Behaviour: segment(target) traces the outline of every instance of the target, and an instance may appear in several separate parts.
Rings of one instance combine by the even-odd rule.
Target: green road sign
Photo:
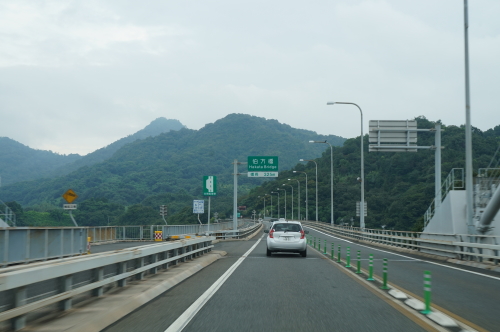
[[[248,156],[248,172],[273,172],[278,173],[278,156]]]
[[[216,196],[217,194],[217,177],[215,176],[204,176],[203,179],[203,195],[206,196]]]

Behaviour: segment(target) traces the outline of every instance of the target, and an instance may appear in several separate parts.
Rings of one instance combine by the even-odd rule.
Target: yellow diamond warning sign
[[[71,204],[74,200],[78,198],[78,195],[71,189],[67,190],[62,196],[67,202],[69,204]]]

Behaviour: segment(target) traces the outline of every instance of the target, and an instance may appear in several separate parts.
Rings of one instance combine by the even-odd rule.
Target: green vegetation
[[[421,231],[423,225],[423,215],[434,198],[434,150],[421,150],[415,153],[404,153],[368,152],[368,135],[364,136],[365,158],[365,198],[368,208],[368,215],[365,219],[366,228],[379,228],[385,224],[389,229]],[[360,137],[346,141],[343,146],[334,148],[334,214],[335,223],[343,222],[351,224],[351,217],[354,221],[354,225],[359,225],[359,218],[355,216],[355,203],[360,200],[360,183],[356,180],[360,175]],[[303,174],[292,174],[293,170],[306,171],[308,175],[308,185],[309,219],[315,220],[315,164],[311,162],[304,165],[297,165],[289,171],[281,173],[279,179],[265,183],[260,187],[255,188],[246,196],[242,198],[240,203],[263,214],[263,199],[258,197],[269,193],[279,187],[287,190],[288,198],[288,218],[291,212],[291,188],[282,184],[290,184],[294,186],[294,207],[296,212],[297,202],[297,185],[295,181],[287,181],[288,177],[301,180],[301,198],[305,199],[305,178]],[[442,134],[442,175],[443,181],[452,168],[463,168],[465,163],[464,141],[464,127],[442,126],[444,130]],[[474,169],[487,167],[500,141],[500,125],[483,133],[474,127],[473,134]],[[330,222],[330,150],[329,147],[317,161],[318,165],[318,182],[319,220]],[[419,145],[430,146],[434,144],[434,135],[430,133],[419,133],[418,139]],[[433,128],[436,124],[420,116],[418,120],[418,128]],[[284,212],[283,190],[281,192],[281,217]],[[276,196],[274,196],[273,216],[277,216]],[[302,214],[305,215],[305,204],[301,203]],[[270,210],[268,197],[265,210]]]
[[[330,222],[330,148],[322,144],[308,144],[309,140],[328,140],[336,145],[333,150],[334,168],[334,204],[335,222],[359,224],[359,218],[355,217],[355,206],[360,197],[360,183],[356,180],[360,175],[360,137],[346,140],[333,136],[325,137],[309,131],[295,129],[272,120],[238,114],[232,114],[199,130],[182,129],[135,141],[125,145],[105,161],[91,166],[85,166],[70,174],[56,178],[19,183],[0,188],[0,196],[16,213],[19,226],[73,226],[69,214],[61,209],[63,193],[70,187],[78,194],[78,209],[72,213],[79,224],[91,226],[164,224],[159,212],[159,205],[168,205],[167,223],[172,224],[198,223],[197,216],[192,213],[192,199],[202,199],[202,175],[218,175],[218,196],[212,198],[212,212],[218,212],[221,219],[229,218],[232,214],[233,176],[232,160],[246,161],[247,155],[278,155],[280,159],[280,177],[272,180],[238,177],[239,205],[248,206],[243,215],[249,216],[254,209],[259,213],[263,212],[263,195],[280,188],[287,190],[287,217],[291,217],[291,184],[294,188],[294,208],[296,217],[297,197],[297,183],[286,179],[298,179],[301,183],[301,213],[305,216],[305,176],[293,170],[308,172],[308,219],[315,220],[315,163],[296,163],[300,158],[313,159],[318,163],[319,220]],[[420,231],[423,225],[423,215],[434,197],[434,150],[420,150],[415,153],[402,153],[368,152],[368,135],[364,137],[365,155],[365,198],[368,205],[367,228],[378,228],[385,224],[390,229]],[[464,168],[464,127],[442,126],[442,173],[443,181],[452,168]],[[474,128],[473,135],[474,168],[487,167],[500,141],[500,125],[484,132]],[[429,146],[434,144],[434,135],[430,133],[418,133],[418,145]],[[433,128],[436,123],[418,116],[418,128]],[[277,217],[277,195],[273,195],[273,216]],[[280,191],[281,217],[284,211],[284,191]],[[266,202],[266,210],[271,210],[269,196]],[[200,214],[200,219],[204,224],[208,217]],[[239,166],[239,172],[246,172],[245,166]]]
[[[221,218],[232,215],[233,160],[246,161],[248,155],[279,155],[280,169],[284,170],[294,166],[299,158],[311,159],[321,154],[323,147],[318,144],[309,144],[308,140],[326,140],[335,145],[341,145],[345,139],[335,136],[318,135],[314,132],[292,128],[277,121],[241,114],[231,114],[198,130],[182,129],[136,140],[124,145],[105,161],[92,165],[82,167],[71,173],[53,179],[47,178],[13,184],[0,188],[0,198],[4,201],[17,202],[28,210],[35,210],[41,213],[61,208],[63,202],[61,195],[71,187],[79,196],[76,202],[80,207],[73,213],[79,225],[103,225],[112,224],[140,224],[163,223],[158,213],[159,205],[168,205],[168,222],[179,224],[189,222],[198,222],[191,210],[192,200],[202,198],[201,182],[203,175],[218,175],[218,196],[212,199],[212,212],[218,211]],[[262,183],[264,179],[254,179],[241,176],[239,180],[239,190],[241,194],[247,193],[254,187]],[[246,172],[246,167],[240,166],[239,171]],[[139,210],[144,214],[139,217]],[[199,216],[205,221],[207,217]]]

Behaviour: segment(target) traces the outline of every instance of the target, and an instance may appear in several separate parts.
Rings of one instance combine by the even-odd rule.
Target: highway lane
[[[265,237],[187,325],[184,331],[330,331],[334,330],[349,331],[425,331],[422,327],[394,308],[381,298],[341,271],[338,266],[330,263],[321,255],[310,250],[307,258],[303,258],[296,254],[277,254],[270,257],[265,256]],[[260,238],[261,233],[249,241],[220,242],[215,248],[229,252],[227,258],[221,259],[118,322],[104,331],[132,331],[143,330],[163,332],[207,289]]]
[[[432,302],[456,315],[465,319],[485,329],[492,331],[498,330],[500,325],[500,315],[498,315],[498,294],[500,294],[500,273],[488,272],[475,268],[466,268],[456,265],[448,264],[438,261],[432,261],[421,256],[394,252],[392,253],[385,249],[358,244],[351,241],[327,236],[316,231],[311,228],[307,228],[310,232],[309,236],[321,238],[321,247],[323,252],[324,240],[327,239],[327,251],[330,255],[331,242],[335,242],[335,257],[337,253],[339,243],[342,249],[342,259],[346,258],[346,249],[349,245],[351,252],[351,265],[355,265],[355,259],[357,255],[357,250],[361,250],[362,267],[368,270],[368,259],[370,253],[374,254],[374,273],[380,277],[382,276],[382,258],[388,258],[388,281],[398,287],[401,287],[418,296],[423,297],[423,274],[426,269],[432,273]],[[474,273],[486,274],[479,275]]]

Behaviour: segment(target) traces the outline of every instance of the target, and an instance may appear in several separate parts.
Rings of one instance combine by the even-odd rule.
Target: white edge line
[[[182,331],[198,312],[218,290],[231,275],[236,269],[243,261],[255,248],[260,242],[264,236],[263,234],[260,239],[241,257],[237,261],[207,290],[180,316],[164,331],[167,332],[178,332]]]
[[[497,280],[500,280],[500,277],[491,276],[486,274],[478,273],[480,272],[471,271],[455,267],[442,264],[430,261],[415,258],[383,250],[356,243],[356,245],[374,250],[402,257],[407,258],[414,261],[419,261],[444,267],[456,270],[473,274]],[[353,243],[352,242],[342,239],[320,231],[316,229],[309,226],[304,226],[304,227],[313,229],[315,231],[328,236],[351,243]]]

